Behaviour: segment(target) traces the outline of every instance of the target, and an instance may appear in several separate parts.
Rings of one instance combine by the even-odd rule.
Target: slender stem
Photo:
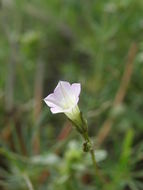
[[[29,178],[25,173],[23,176],[25,180],[27,186],[29,190],[34,190],[33,186],[30,179]]]
[[[105,180],[102,175],[98,167],[94,152],[94,149],[90,139],[87,132],[85,132],[84,134],[83,132],[83,137],[85,140],[85,141],[89,143],[90,147],[89,153],[90,153],[92,160],[95,171],[95,175],[99,178],[100,181],[105,182]]]
[[[105,178],[103,176],[98,167],[95,156],[94,152],[94,148],[92,143],[89,137],[88,132],[88,125],[86,119],[85,120],[81,112],[80,113],[80,114],[77,120],[78,121],[79,121],[81,122],[71,121],[76,128],[79,133],[81,134],[85,141],[83,145],[83,151],[88,152],[90,153],[92,160],[95,171],[95,174],[98,179],[103,183],[107,182]]]
[[[100,178],[101,177],[98,166],[96,160],[94,152],[93,148],[92,150],[91,148],[90,152],[92,160],[96,173],[96,175]]]
[[[98,175],[99,172],[97,171],[99,170],[98,167],[95,156],[92,144],[87,132],[86,131],[83,135],[84,138],[86,142],[88,142],[91,147],[89,152],[90,152],[92,160],[95,170],[96,174]]]

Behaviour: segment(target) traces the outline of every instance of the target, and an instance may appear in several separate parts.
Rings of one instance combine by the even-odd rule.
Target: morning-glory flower
[[[82,136],[84,140],[83,147],[84,152],[90,152],[94,167],[95,167],[96,174],[100,177],[99,174],[100,174],[96,162],[93,146],[88,135],[88,127],[86,119],[83,116],[78,107],[79,95],[80,95],[81,87],[80,83],[76,83],[70,84],[69,82],[63,81],[59,81],[59,82],[55,89],[53,93],[49,94],[44,100],[46,104],[50,107],[50,109],[53,114],[60,113],[65,113],[68,118],[69,118],[76,128],[77,130]]]
[[[49,95],[44,99],[45,103],[49,106],[51,111],[53,114],[58,113],[65,113],[69,119],[73,120],[71,121],[76,121],[80,114],[80,112],[77,104],[78,104],[80,92],[81,91],[81,87],[80,83],[76,83],[70,84],[69,82],[63,81],[59,81],[59,82],[55,89],[53,93]]]

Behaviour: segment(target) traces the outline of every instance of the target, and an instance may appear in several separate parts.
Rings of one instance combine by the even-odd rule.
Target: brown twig
[[[114,109],[114,108],[122,103],[124,99],[127,92],[128,87],[131,80],[131,78],[133,71],[133,65],[135,57],[136,57],[137,49],[136,43],[132,43],[128,53],[126,66],[125,67],[124,71],[119,88],[116,94],[115,99],[114,99],[112,108]],[[97,145],[100,146],[104,141],[107,137],[108,136],[113,124],[114,120],[112,117],[108,117],[110,118],[107,118],[103,124],[103,125],[99,131],[97,135]]]

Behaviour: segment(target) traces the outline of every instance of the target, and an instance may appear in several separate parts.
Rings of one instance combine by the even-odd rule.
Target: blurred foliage
[[[0,8],[0,97],[0,189],[5,190],[46,190],[75,190],[83,189],[94,190],[143,190],[143,87],[142,83],[143,75],[143,0],[87,0],[23,0],[2,0]],[[98,132],[106,119],[111,118],[113,119],[112,129],[102,145],[102,149],[98,148],[95,152],[100,167],[102,172],[107,178],[107,182],[102,184],[94,177],[94,173],[89,155],[85,155],[82,151],[82,141],[74,130],[71,129],[68,123],[63,115],[52,115],[49,110],[43,102],[43,98],[52,91],[59,80],[65,80],[71,82],[80,82],[82,86],[82,90],[79,103],[81,109],[88,118],[90,135],[95,143]],[[121,84],[122,77],[128,61],[128,55],[133,43],[136,44],[138,50],[133,61],[133,71],[124,100],[117,106],[111,106]]]

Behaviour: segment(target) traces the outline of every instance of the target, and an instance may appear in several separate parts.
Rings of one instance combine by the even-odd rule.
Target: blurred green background
[[[20,0],[2,0],[0,4],[0,190],[100,190],[143,190],[143,0],[137,0]],[[80,82],[82,87],[79,104],[79,106],[88,120],[89,126],[89,133],[95,145],[96,150],[95,155],[102,172],[106,177],[106,182],[102,183],[95,178],[92,163],[89,155],[82,152],[82,140],[63,114],[52,115],[43,100],[43,98],[53,91],[59,80],[65,80],[71,82]]]

